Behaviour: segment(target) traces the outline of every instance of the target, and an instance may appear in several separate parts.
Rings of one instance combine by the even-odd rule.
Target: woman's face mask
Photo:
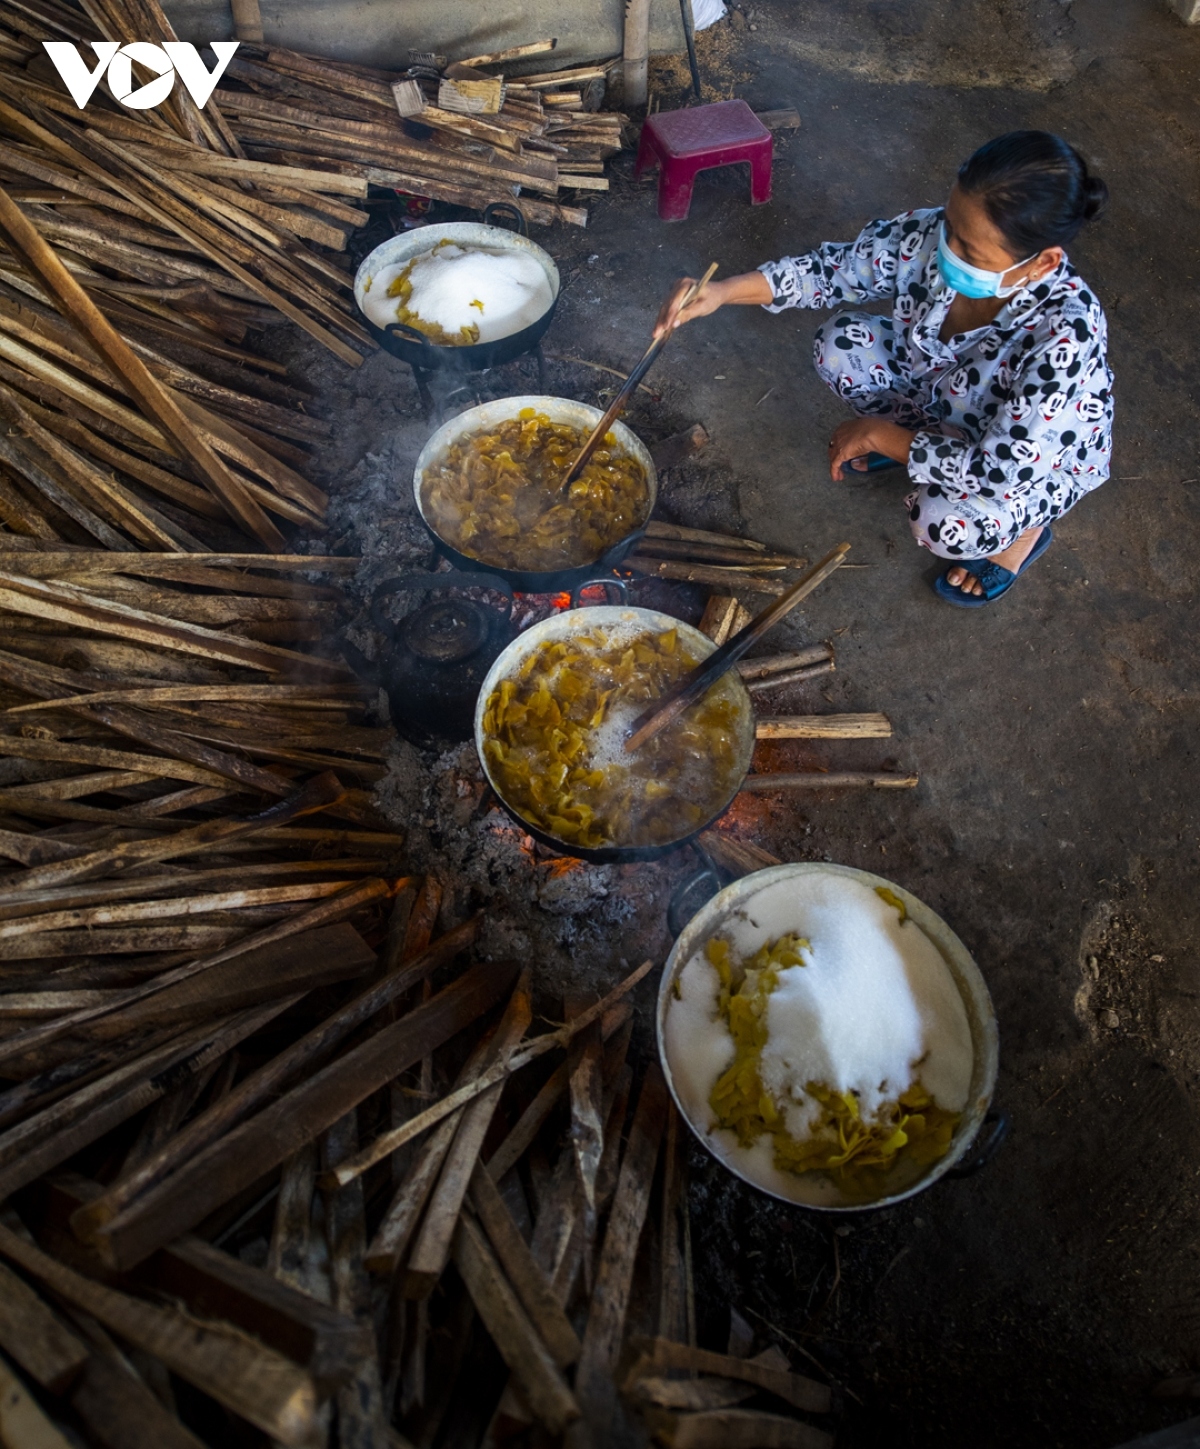
[[[1016,293],[1028,284],[1026,279],[1004,288],[1002,282],[1007,272],[1026,265],[1037,257],[1037,253],[1003,272],[995,272],[973,266],[955,255],[948,247],[944,222],[940,230],[938,248],[938,264],[943,280],[951,290],[974,299],[994,297],[1006,298]]]

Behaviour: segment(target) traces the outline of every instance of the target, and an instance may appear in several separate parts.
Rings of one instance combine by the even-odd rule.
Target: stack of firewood
[[[0,1042],[0,1064],[8,1074],[36,1057],[43,1069],[1,1095],[0,1169],[11,1204],[0,1226],[0,1369],[6,1413],[19,1411],[24,1445],[60,1446],[55,1418],[97,1445],[165,1449],[228,1441],[232,1426],[203,1408],[209,1400],[285,1445],[393,1446],[417,1443],[609,1445],[625,1415],[666,1444],[827,1449],[829,1434],[793,1416],[829,1412],[830,1389],[795,1373],[777,1348],[750,1359],[696,1349],[682,1133],[656,1065],[636,1079],[627,1059],[632,1021],[626,998],[649,962],[597,1003],[569,1002],[565,1027],[524,1040],[533,1016],[528,977],[505,963],[482,962],[431,994],[429,978],[472,944],[478,919],[430,942],[440,889],[430,880],[400,891],[378,961],[348,924],[296,934],[284,981],[271,996],[266,982],[286,959],[267,944],[242,951],[240,973],[225,969],[229,948],[101,1006]],[[93,1149],[25,1190],[70,1134]],[[303,1017],[296,1005],[316,984],[361,977]],[[179,1383],[197,1390],[184,1426],[176,1411]],[[226,1014],[196,1025],[196,1004],[207,998]],[[113,1047],[137,1022],[141,1054]],[[144,1108],[137,1131],[113,1126]],[[767,1408],[733,1408],[758,1394]],[[448,1072],[456,1090],[436,1095]]]
[[[333,558],[57,551],[13,543],[0,558],[0,858],[0,1112],[0,1385],[26,1436],[5,1442],[59,1446],[57,1421],[92,1445],[163,1449],[229,1441],[216,1405],[284,1445],[525,1442],[606,1445],[620,1415],[676,1445],[826,1445],[824,1432],[777,1410],[827,1411],[829,1390],[793,1373],[777,1352],[741,1360],[695,1348],[682,1143],[657,1066],[634,1079],[628,994],[649,972],[648,961],[599,1002],[566,1001],[563,1026],[533,1036],[529,979],[489,958],[446,974],[478,937],[478,916],[437,937],[441,884],[395,879],[400,837],[378,826],[366,790],[380,777],[388,733],[363,722],[364,692],[338,661],[312,648],[342,605],[333,579],[355,565]]]
[[[365,180],[322,173],[320,166],[262,171],[245,153],[214,100],[199,110],[181,85],[160,108],[134,111],[117,104],[102,82],[81,114],[42,49],[42,40],[172,40],[175,33],[155,0],[107,0],[78,9],[59,0],[30,0],[5,12],[1,33],[0,174],[23,191],[22,202],[53,208],[63,222],[79,223],[64,240],[88,289],[117,292],[126,306],[140,310],[144,301],[173,301],[172,292],[187,293],[185,315],[202,326],[253,320],[264,304],[301,326],[347,362],[357,363],[371,339],[354,314],[350,271],[335,255],[345,247],[347,230],[367,219],[367,213],[345,204],[344,197],[366,196]]]
[[[576,75],[590,81],[603,76],[605,67],[548,73],[508,83],[492,71],[513,51],[475,58],[446,67],[440,81],[435,66],[417,65],[409,75],[315,58],[280,48],[242,47],[214,96],[246,152],[273,164],[328,167],[376,184],[477,209],[497,200],[516,204],[529,222],[586,224],[587,211],[533,198],[554,198],[562,187],[604,191],[603,162],[622,148],[623,115],[585,110]],[[465,112],[450,106],[470,103],[471,89],[493,81],[499,105]],[[518,48],[521,54],[551,47],[550,42]]]

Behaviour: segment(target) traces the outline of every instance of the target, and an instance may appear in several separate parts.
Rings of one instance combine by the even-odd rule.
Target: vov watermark
[[[240,45],[238,41],[212,41],[211,47],[218,61],[210,72],[192,43],[166,40],[160,44],[140,41],[125,44],[109,41],[89,42],[97,57],[95,68],[90,70],[74,42],[52,41],[42,43],[76,105],[83,110],[105,74],[114,97],[127,108],[146,111],[163,103],[172,92],[177,74],[196,106],[203,109]],[[135,85],[132,67],[135,62],[156,77],[143,85]]]

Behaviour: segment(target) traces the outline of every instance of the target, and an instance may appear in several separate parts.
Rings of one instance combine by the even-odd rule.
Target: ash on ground
[[[531,964],[538,992],[548,998],[560,998],[567,992],[603,992],[646,957],[662,960],[671,946],[665,916],[672,891],[693,866],[689,852],[679,851],[659,861],[622,865],[590,863],[548,852],[504,811],[487,785],[473,743],[467,742],[435,755],[400,740],[389,755],[388,774],[376,787],[375,804],[387,819],[408,833],[408,857],[444,885],[441,925],[448,930],[481,908],[485,914],[479,949],[485,957],[513,959]]]

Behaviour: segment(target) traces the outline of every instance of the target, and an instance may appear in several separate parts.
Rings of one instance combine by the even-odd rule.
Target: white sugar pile
[[[547,275],[534,256],[515,250],[466,249],[450,243],[417,257],[407,276],[413,290],[405,303],[387,295],[388,288],[410,263],[382,268],[374,277],[362,303],[365,314],[379,327],[395,321],[402,305],[426,323],[437,326],[452,336],[471,326],[478,327],[480,344],[497,340],[528,327],[545,313],[554,299]]]
[[[863,1118],[869,1120],[882,1103],[896,1099],[917,1077],[939,1106],[957,1112],[966,1107],[973,1063],[972,1040],[963,1001],[941,953],[913,921],[901,925],[898,912],[863,883],[832,871],[806,874],[770,885],[753,897],[742,914],[725,921],[716,934],[729,941],[735,959],[750,958],[763,944],[792,933],[807,939],[803,965],[782,970],[767,1006],[768,1037],[759,1067],[763,1084],[783,1113],[791,1136],[806,1138],[819,1109],[803,1089],[810,1081],[857,1094]],[[775,1168],[769,1134],[748,1149],[739,1146],[735,1134],[718,1128],[708,1100],[715,1082],[734,1057],[734,1042],[717,1009],[718,975],[701,950],[688,961],[679,976],[680,999],[673,1001],[665,1023],[665,1042],[672,1075],[689,1118],[704,1130],[718,1155],[773,1190],[788,1194],[788,1175]]]

